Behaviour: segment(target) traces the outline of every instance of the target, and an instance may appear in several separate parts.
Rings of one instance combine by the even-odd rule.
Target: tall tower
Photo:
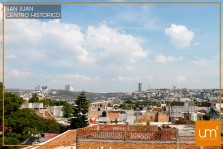
[[[138,83],[138,90],[139,92],[142,91],[142,83]]]
[[[71,88],[70,85],[65,85],[65,90],[70,91]]]

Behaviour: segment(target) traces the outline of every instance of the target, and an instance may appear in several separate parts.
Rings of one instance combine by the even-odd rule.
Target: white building
[[[70,91],[70,85],[65,85],[65,89],[66,91]]]
[[[142,90],[142,83],[138,83],[138,91],[141,92]]]
[[[223,112],[223,103],[219,104],[221,103],[216,103],[216,111],[220,112],[220,106],[221,108],[221,112]]]
[[[52,114],[56,117],[63,117],[64,113],[63,110],[63,106],[51,106],[48,108]]]
[[[65,85],[65,90],[68,91],[73,91],[73,87],[72,87],[69,85]]]
[[[28,102],[32,95],[28,93],[23,94],[25,95],[20,95],[21,99],[22,98],[27,102]]]
[[[205,115],[205,113],[197,112],[195,113],[191,113],[191,121],[195,121],[194,122],[198,120],[203,120],[203,115]]]
[[[21,107],[22,108],[36,109],[43,109],[43,103],[23,103]]]

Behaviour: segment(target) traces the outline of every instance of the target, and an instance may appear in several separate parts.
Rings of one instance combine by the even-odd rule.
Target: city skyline
[[[219,88],[219,9],[218,5],[208,4],[209,5],[199,4],[194,5],[190,4],[184,5],[165,4],[115,5],[62,5],[62,20],[15,20],[5,19],[5,86],[12,88],[28,88],[32,89],[39,84],[46,84],[49,88],[62,89],[64,85],[69,84],[76,90],[82,90],[100,92],[135,91],[139,82],[143,84],[143,90],[149,88],[171,88],[174,86],[181,88]]]

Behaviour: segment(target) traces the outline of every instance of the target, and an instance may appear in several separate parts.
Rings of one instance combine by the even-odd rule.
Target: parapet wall
[[[83,128],[78,129],[78,138],[79,140],[84,139],[95,140],[99,139],[100,140],[118,140],[129,141],[127,140],[134,141],[138,141],[136,140],[145,141],[176,141],[177,139],[177,132],[175,128],[165,128],[163,129],[156,126],[148,126],[126,125],[97,125],[95,126]]]

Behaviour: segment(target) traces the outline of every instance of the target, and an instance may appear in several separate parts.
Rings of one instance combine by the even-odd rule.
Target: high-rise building
[[[40,85],[36,85],[38,86],[36,87],[35,88],[36,91],[40,91],[41,90]]]
[[[70,85],[65,85],[65,90],[70,91],[71,89]]]
[[[142,83],[138,83],[138,91],[142,91]]]
[[[49,88],[46,86],[42,86],[42,90],[47,90]]]

